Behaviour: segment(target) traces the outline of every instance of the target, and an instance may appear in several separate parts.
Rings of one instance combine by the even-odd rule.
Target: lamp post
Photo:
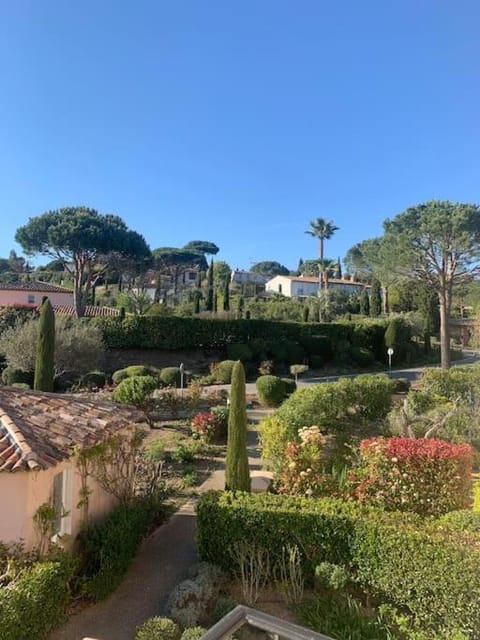
[[[180,384],[181,394],[183,397],[184,381],[184,366],[183,362],[179,364],[180,376]]]
[[[394,353],[394,352],[393,348],[389,347],[387,351],[389,362],[389,371],[391,371],[391,368],[392,356]]]

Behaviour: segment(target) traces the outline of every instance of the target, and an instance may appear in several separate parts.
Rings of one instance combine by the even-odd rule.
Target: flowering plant
[[[362,441],[360,446],[361,466],[350,478],[356,482],[355,495],[359,500],[372,503],[393,510],[415,511],[423,515],[432,515],[437,516],[453,510],[466,508],[470,504],[472,484],[471,476],[473,457],[473,448],[467,444],[457,444],[435,439],[417,439],[397,437],[387,438],[379,437]]]
[[[211,442],[219,437],[222,425],[222,422],[220,417],[211,412],[205,412],[201,413],[197,413],[193,417],[191,422],[192,436],[203,439],[207,442]]]
[[[317,426],[299,429],[300,442],[289,442],[285,450],[285,464],[279,476],[278,483],[278,491],[285,494],[317,497],[329,493],[332,488],[332,483],[324,473],[322,467],[322,456],[325,439]]]

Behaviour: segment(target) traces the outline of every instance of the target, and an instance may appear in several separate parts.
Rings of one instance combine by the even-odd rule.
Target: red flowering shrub
[[[388,438],[379,437],[362,441],[360,447],[362,463],[360,470],[353,474],[351,479],[356,483],[355,496],[361,501],[368,502],[392,510],[414,511],[420,514],[438,516],[451,511],[468,507],[471,501],[473,448],[467,444],[453,444],[445,441],[433,439],[416,439],[396,437]]]
[[[191,423],[192,435],[195,437],[203,439],[207,442],[211,442],[217,439],[220,435],[222,425],[222,421],[220,417],[211,412],[204,412],[202,413],[198,413],[193,416]]]
[[[316,426],[308,428],[299,429],[300,442],[289,442],[285,450],[285,463],[278,479],[278,492],[284,494],[313,497],[317,497],[331,493],[332,481],[323,473],[322,464],[322,456],[325,439]]]

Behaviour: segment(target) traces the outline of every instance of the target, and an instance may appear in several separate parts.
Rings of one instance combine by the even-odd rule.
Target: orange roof
[[[76,445],[89,446],[101,441],[129,425],[145,421],[143,414],[132,407],[105,402],[87,400],[78,395],[49,393],[19,390],[11,388],[0,388],[0,471],[11,471],[35,469],[46,469],[71,456]]]
[[[5,283],[0,283],[0,290],[30,291],[46,293],[68,293],[73,294],[73,290],[46,282],[32,280],[32,281]]]

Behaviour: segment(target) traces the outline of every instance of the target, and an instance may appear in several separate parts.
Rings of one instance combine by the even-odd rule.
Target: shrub
[[[80,382],[80,387],[86,387],[90,389],[95,388],[103,388],[106,383],[106,374],[102,372],[98,371],[93,371],[85,374],[81,377]]]
[[[139,376],[152,376],[154,377],[159,375],[160,371],[156,368],[152,366],[144,365],[131,365],[127,367],[116,371],[112,374],[112,380],[114,384],[118,384],[122,381],[128,378]]]
[[[172,387],[179,388],[181,384],[181,372],[179,367],[166,367],[161,370],[160,375],[160,381],[167,386]]]
[[[467,509],[469,510],[464,510],[452,511],[444,515],[439,519],[439,523],[449,525],[456,529],[478,533],[480,533],[480,513]]]
[[[221,425],[220,419],[212,412],[202,412],[194,415],[191,421],[191,427],[193,435],[202,439],[206,442],[212,442],[219,438],[220,435]]]
[[[360,451],[363,465],[359,474],[360,481],[355,491],[355,495],[358,499],[392,510],[414,511],[423,515],[440,515],[446,512],[464,508],[469,505],[472,487],[471,475],[473,458],[473,451],[470,445],[466,444],[455,445],[441,440],[403,438],[399,437],[385,438],[380,437],[362,441]]]
[[[112,381],[114,384],[118,384],[129,377],[126,367],[122,369],[116,370],[112,375]]]
[[[220,620],[231,611],[236,608],[238,603],[233,599],[229,597],[220,597],[215,604],[212,614],[212,620],[214,624]]]
[[[136,629],[135,640],[180,640],[181,636],[181,631],[177,624],[169,618],[156,616],[149,619]]]
[[[389,321],[384,337],[385,349],[392,348],[394,351],[395,362],[401,362],[403,359],[411,337],[411,332],[410,328],[402,318],[394,318]]]
[[[281,463],[287,442],[296,441],[298,431],[301,427],[316,425],[325,433],[335,433],[343,436],[351,434],[355,430],[373,421],[378,421],[385,418],[391,407],[391,400],[394,384],[386,375],[366,375],[351,379],[341,379],[335,382],[315,385],[299,389],[286,399],[273,416],[260,421],[260,437],[264,458],[274,465]]]
[[[232,343],[227,345],[227,355],[229,359],[235,361],[240,360],[244,362],[251,360],[253,356],[253,352],[251,348],[247,344],[241,343]]]
[[[280,405],[285,397],[285,385],[282,379],[278,377],[270,375],[265,375],[258,378],[256,382],[256,389],[260,403],[267,406],[275,407]]]
[[[60,624],[64,620],[66,606],[69,598],[69,582],[74,570],[74,562],[66,555],[61,561],[38,563],[24,570],[9,586],[0,588],[0,626],[2,640],[30,640],[34,638],[40,640],[46,637],[50,631]]]
[[[315,569],[315,584],[317,588],[329,588],[335,590],[344,590],[350,581],[350,575],[344,566],[330,563],[331,562],[321,562]]]
[[[211,371],[214,376],[216,381],[225,384],[230,384],[231,380],[232,372],[235,361],[233,360],[225,360],[218,363],[211,367]]]
[[[158,384],[157,380],[151,376],[137,376],[125,379],[117,386],[112,395],[113,401],[138,406],[142,406],[145,402],[148,396],[157,388]]]
[[[353,363],[361,367],[367,367],[373,364],[375,359],[373,353],[366,348],[357,346],[351,346],[348,352],[349,356]]]
[[[247,433],[246,396],[245,373],[242,363],[238,360],[233,367],[228,428],[227,449],[225,468],[225,486],[231,490],[250,491],[250,476],[246,441]]]
[[[205,615],[205,611],[209,608],[218,596],[221,588],[224,575],[222,571],[216,566],[208,563],[201,563],[198,567],[197,574],[194,578],[183,581],[171,592],[166,605],[166,609],[171,617],[183,628],[193,627],[197,625]]]
[[[228,406],[222,405],[219,405],[211,407],[211,411],[217,419],[219,424],[219,437],[226,437],[228,430],[229,409]]]
[[[444,397],[452,401],[458,398],[470,402],[474,396],[478,395],[480,391],[480,368],[477,364],[473,366],[459,366],[448,369],[434,368],[428,368],[424,370],[420,379],[421,388],[424,392]]]
[[[29,384],[25,383],[14,383],[10,386],[13,388],[15,388],[21,390],[31,390],[31,386]]]
[[[231,550],[239,542],[257,548],[268,549],[271,563],[277,562],[285,545],[296,545],[309,551],[301,556],[305,578],[312,580],[316,566],[323,562],[351,567],[359,583],[382,599],[387,600],[411,615],[415,623],[425,630],[438,633],[440,638],[450,638],[449,630],[460,629],[472,640],[480,637],[480,537],[474,533],[458,531],[429,519],[425,520],[416,514],[387,512],[360,504],[325,498],[317,500],[268,494],[257,494],[208,492],[201,497],[197,512],[197,541],[200,556],[223,567],[227,572],[233,569]]]
[[[281,378],[284,384],[285,392],[285,396],[289,396],[296,391],[297,387],[296,381],[290,378]]]
[[[206,632],[206,628],[198,626],[189,627],[184,630],[181,636],[181,640],[199,640]]]
[[[331,483],[322,471],[322,455],[325,439],[317,427],[310,427],[299,430],[299,436],[300,442],[291,442],[287,445],[285,453],[285,461],[283,469],[279,476],[278,491],[285,494],[315,497],[328,494],[332,488]]]
[[[20,383],[27,384],[31,387],[33,384],[33,372],[28,372],[13,368],[8,366],[3,370],[2,375],[2,380],[5,385],[10,386],[14,384]]]
[[[84,562],[84,569],[85,581],[82,588],[84,594],[96,601],[102,600],[117,588],[124,576],[143,538],[156,526],[162,522],[165,514],[165,509],[157,495],[146,498],[139,498],[128,504],[119,506],[113,511],[101,522],[93,524],[78,535]]]

